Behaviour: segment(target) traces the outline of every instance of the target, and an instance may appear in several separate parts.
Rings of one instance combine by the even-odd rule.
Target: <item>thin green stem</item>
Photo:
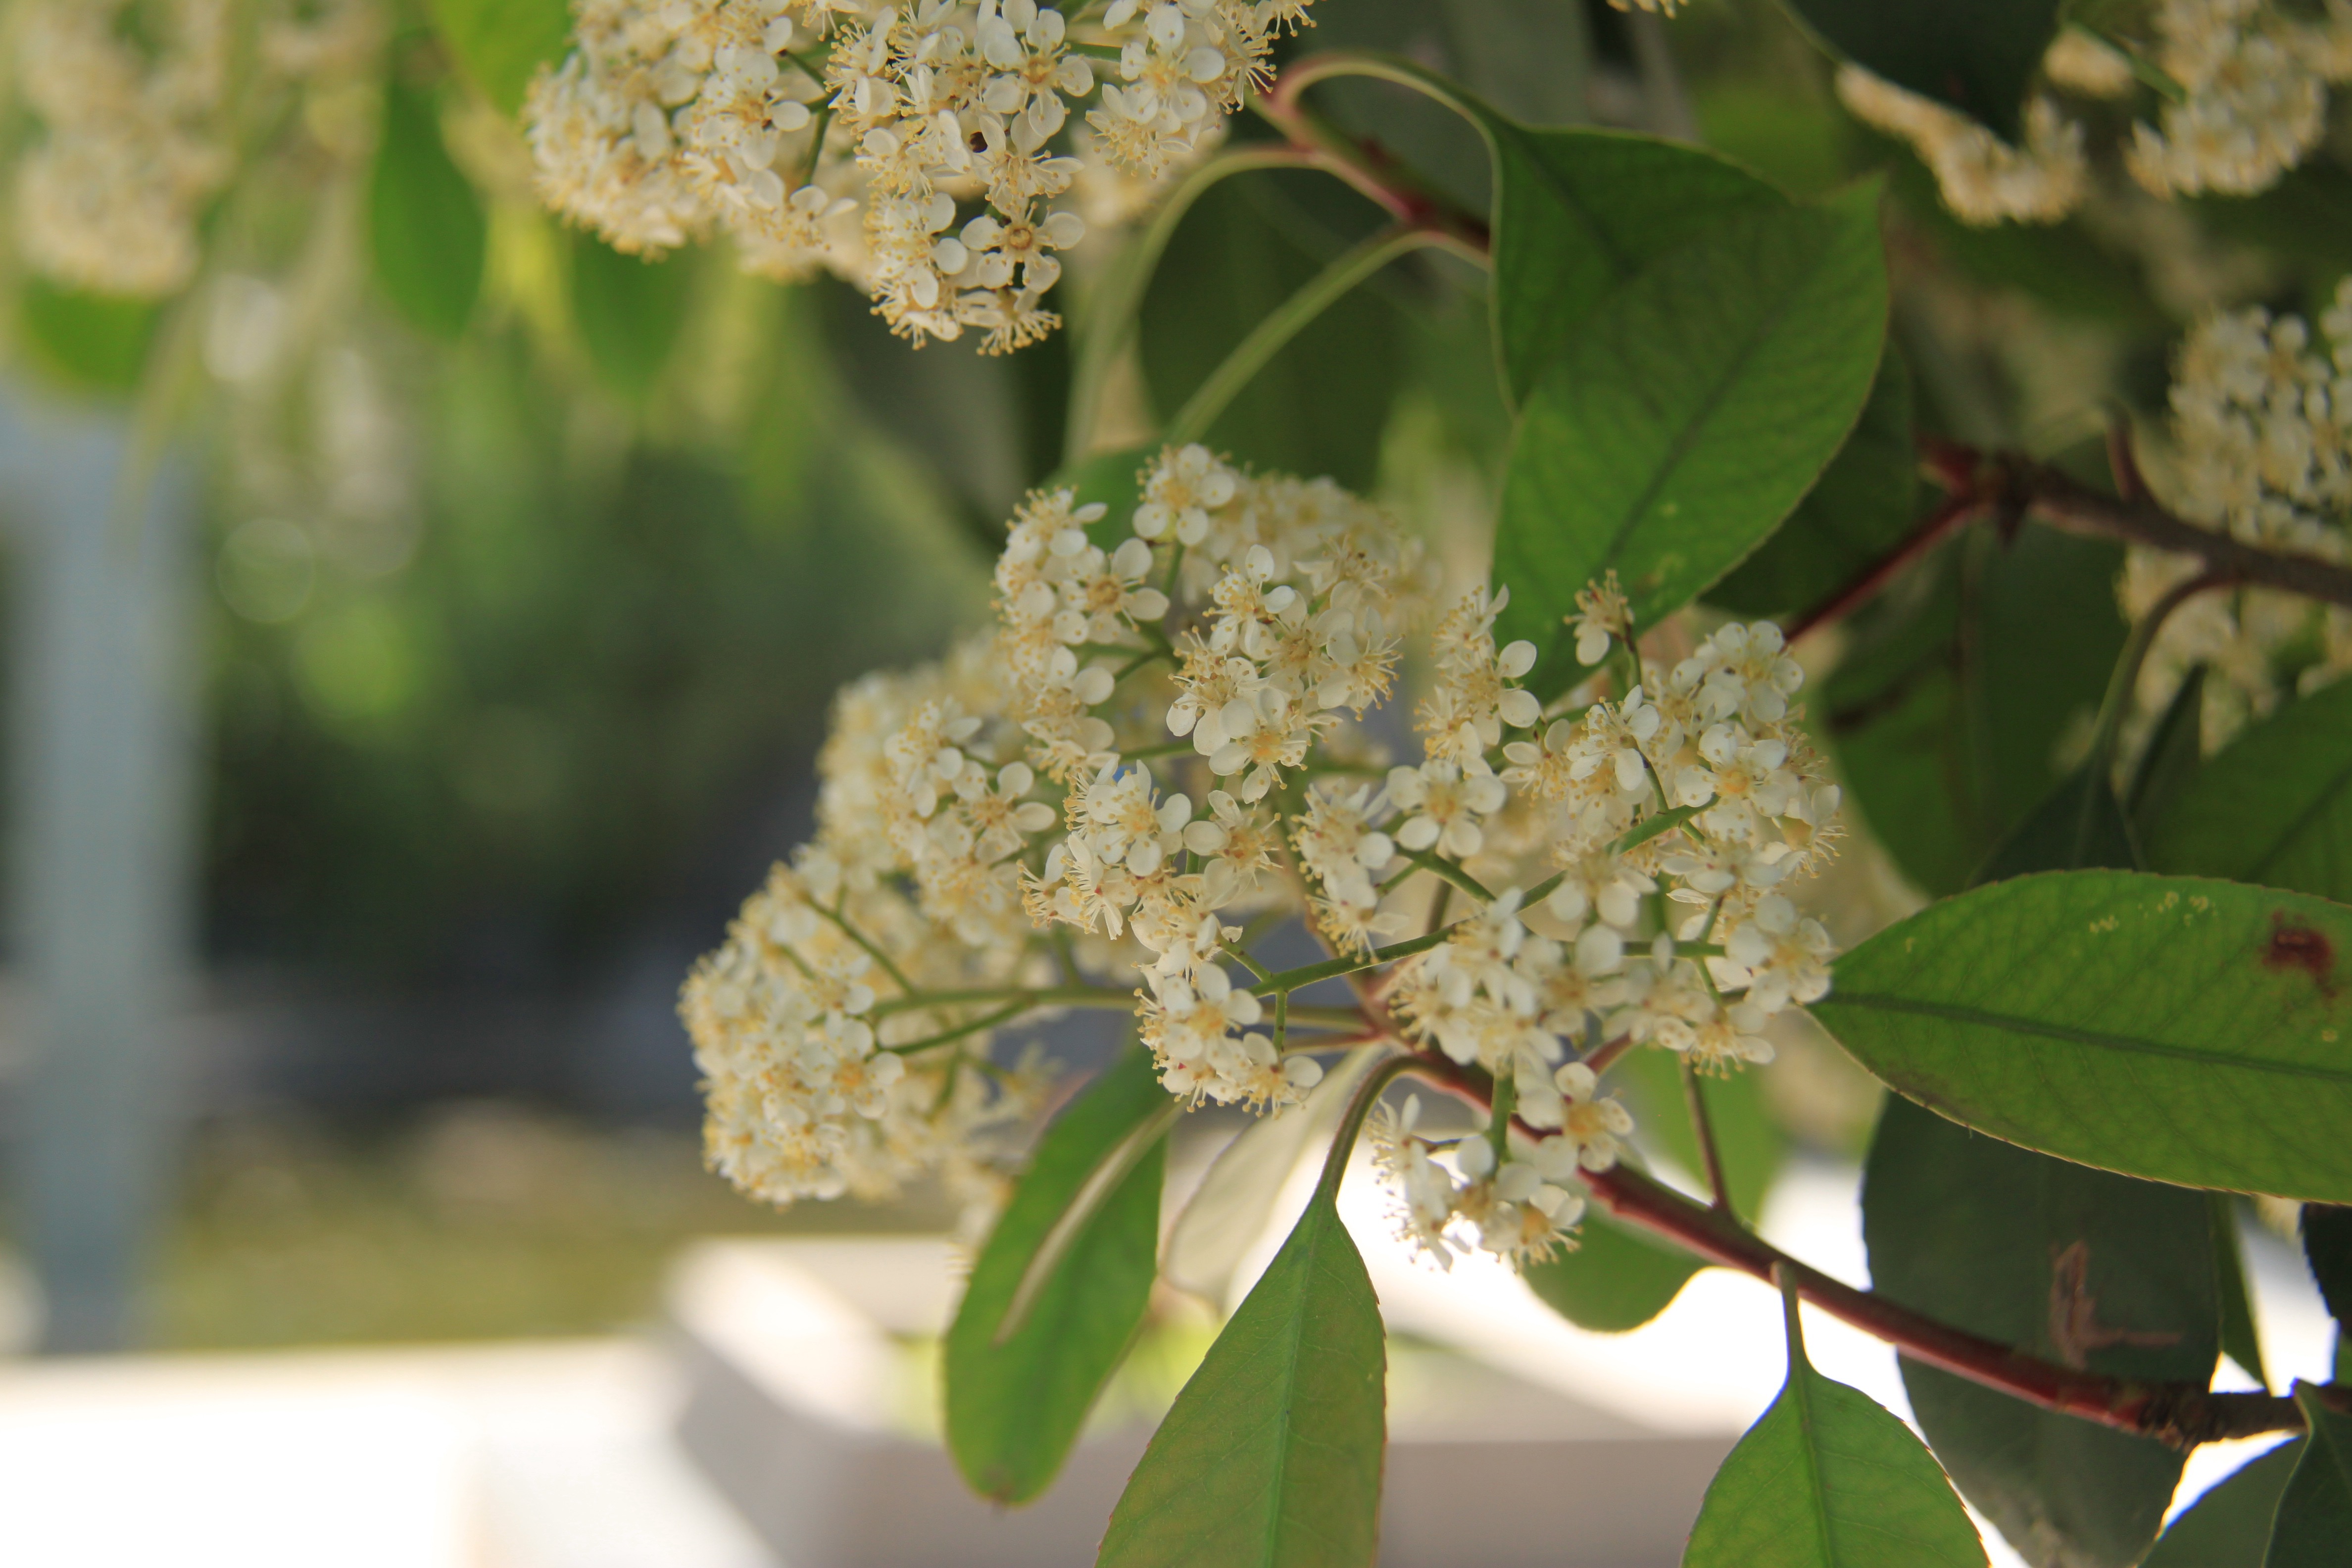
[[[906,1043],[877,1047],[896,1054],[911,1054],[942,1045],[998,1026],[1026,1011],[1030,1004],[1017,1001],[996,1011],[967,1023]]]
[[[1063,459],[1073,464],[1090,455],[1103,394],[1112,370],[1133,331],[1139,306],[1162,255],[1189,207],[1208,189],[1230,175],[1253,171],[1314,167],[1316,156],[1294,147],[1257,146],[1234,149],[1205,161],[1174,186],[1161,202],[1146,228],[1119,253],[1087,301],[1080,324],[1076,363],[1072,379]]]
[[[1077,985],[1055,987],[1030,987],[1010,986],[909,993],[877,1002],[871,1013],[877,1018],[907,1011],[1020,999],[1024,1008],[1072,1007],[1127,1010],[1134,1005],[1134,992],[1111,987]]]
[[[1449,926],[1438,931],[1378,950],[1368,956],[1343,955],[1318,963],[1271,973],[1262,983],[1259,989],[1286,992],[1300,989],[1323,980],[1340,977],[1380,967],[1399,959],[1433,949],[1447,939],[1454,927]]]
[[[1678,1063],[1687,1106],[1715,1209],[1736,1222],[1738,1217],[1733,1209],[1720,1151],[1705,1099],[1702,1080],[1687,1054]]]
[[[1485,902],[1492,902],[1495,895],[1460,868],[1458,864],[1444,858],[1433,847],[1409,855],[1410,864],[1393,874],[1379,885],[1379,889],[1384,892],[1405,879],[1415,869],[1425,869]]]
[[[1270,981],[1270,973],[1236,943],[1223,943],[1223,949],[1226,955],[1241,964],[1263,985]]]
[[[1335,1202],[1357,1139],[1374,1105],[1392,1080],[1415,1064],[1414,1057],[1400,1055],[1376,1064],[1357,1088],[1339,1121],[1315,1194],[1318,1200]]]
[[[912,992],[915,988],[895,963],[880,946],[868,939],[847,920],[839,908],[829,909],[813,903],[818,913],[834,924],[871,957],[904,992]]]
[[[1336,258],[1253,328],[1195,391],[1167,426],[1168,441],[1180,444],[1199,440],[1234,398],[1284,346],[1346,294],[1396,258],[1439,243],[1437,232],[1422,226],[1391,226],[1369,237]]]

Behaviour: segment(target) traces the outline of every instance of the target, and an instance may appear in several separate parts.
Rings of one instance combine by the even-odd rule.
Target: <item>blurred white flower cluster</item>
[[[1068,13],[1028,0],[924,0],[903,7],[867,0],[575,0],[574,49],[535,83],[524,113],[544,200],[626,252],[657,254],[718,230],[731,237],[746,267],[784,279],[828,265],[866,288],[893,331],[919,343],[980,331],[991,353],[1025,346],[1059,324],[1043,302],[1085,229],[1072,190],[1092,163],[1129,180],[1151,181],[1213,137],[1262,75],[1274,37],[1304,23],[1307,0],[1111,0]]]
[[[1435,1165],[1409,1124],[1385,1134],[1417,1236],[1443,1254],[1448,1235],[1521,1258],[1555,1246],[1580,1212],[1574,1173],[1608,1168],[1632,1124],[1595,1076],[1622,1050],[1656,1044],[1712,1072],[1771,1058],[1765,1021],[1827,991],[1830,940],[1788,894],[1832,848],[1838,793],[1794,726],[1801,674],[1770,624],[1722,626],[1670,661],[1643,664],[1613,581],[1583,595],[1576,645],[1610,669],[1547,701],[1528,688],[1538,650],[1493,636],[1508,595],[1472,590],[1429,633],[1418,763],[1392,767],[1373,729],[1434,587],[1423,552],[1391,519],[1331,483],[1240,471],[1198,446],[1166,449],[1146,468],[1123,519],[1065,489],[1031,495],[1012,522],[996,573],[998,626],[935,669],[860,682],[843,695],[824,758],[819,835],[761,893],[688,985],[684,1008],[709,1087],[713,1160],[748,1188],[772,1197],[878,1188],[921,1166],[964,1160],[960,1141],[1026,1110],[1034,1087],[989,1061],[990,1035],[1022,1016],[1077,1005],[1130,1010],[1172,1096],[1279,1111],[1321,1079],[1313,1053],[1373,1038],[1423,1056],[1435,1072],[1490,1076],[1507,1135]],[[1252,954],[1258,934],[1301,917],[1334,959],[1286,978]],[[1354,1005],[1293,1010],[1292,991],[1349,970]]]
[[[237,107],[268,102],[278,87],[326,73],[344,71],[372,57],[381,37],[381,17],[373,0],[301,5],[289,0],[261,7],[252,56],[232,102],[231,86],[236,14],[229,0],[30,0],[16,21],[18,83],[43,132],[20,161],[14,195],[17,245],[32,269],[67,287],[121,296],[157,297],[177,292],[195,276],[200,258],[199,223],[233,171]]]
[[[2214,315],[2196,327],[2183,347],[2170,395],[2172,451],[2164,499],[2179,516],[2269,548],[2342,563],[2352,558],[2346,518],[2352,506],[2352,279],[2347,279],[2315,332],[2303,318],[2256,308]],[[2163,710],[2190,669],[2201,663],[2214,671],[2205,689],[2205,739],[2216,746],[2287,694],[2312,689],[2352,669],[2352,611],[2273,590],[2251,587],[2198,595],[2179,607],[2162,627],[2142,670],[2137,694],[2143,724]],[[2137,620],[2198,567],[2179,555],[2136,548],[2128,558],[2122,594],[2126,613]]]
[[[2172,88],[2154,123],[2137,122],[2123,160],[2133,177],[2157,195],[2249,195],[2267,188],[2315,148],[2325,128],[2326,85],[2352,79],[2352,0],[2328,0],[2324,16],[2306,20],[2264,0],[2163,0],[2151,13],[2145,58]],[[1849,64],[1837,73],[1839,97],[1860,119],[1911,143],[1936,175],[1946,205],[1967,223],[2055,222],[2080,206],[2092,185],[2083,129],[2049,95],[2038,94],[2026,104],[2022,147],[2003,141],[1977,121]],[[2084,31],[2062,31],[2044,57],[2043,72],[2051,85],[2082,98],[2114,99],[2132,91],[2136,74],[2130,58]]]

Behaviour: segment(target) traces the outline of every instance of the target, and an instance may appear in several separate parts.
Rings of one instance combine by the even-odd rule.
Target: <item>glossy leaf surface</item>
[[[2142,1568],[2263,1568],[2279,1501],[2302,1451],[2301,1439],[2283,1443],[2252,1459],[2207,1490],[2191,1507],[2173,1521],[2143,1562]]]
[[[1987,1563],[1983,1547],[1946,1477],[1909,1427],[1858,1390],[1822,1375],[1807,1361],[1793,1295],[1785,1298],[1789,1372],[1782,1392],[1731,1452],[1709,1487],[1683,1561],[1684,1568],[1962,1568]]]
[[[2300,895],[2209,880],[2085,870],[2047,873],[1994,884],[1935,905],[1873,937],[1837,963],[1833,989],[1813,1014],[1865,1067],[1901,1092],[1970,1127],[2071,1160],[2163,1182],[2336,1202],[2352,1195],[2352,1003],[2339,982],[2338,955],[2352,938],[2352,909]]]
[[[2191,777],[2147,836],[2150,864],[2161,871],[2216,877],[2312,893],[2341,902],[2352,902],[2352,682],[2339,682],[2287,705],[2246,731]]]
[[[1875,374],[1885,322],[1886,283],[1873,189],[1856,190],[1818,207],[1741,211],[1722,219],[1615,291],[1544,374],[1524,408],[1510,459],[1496,544],[1495,580],[1514,594],[1496,636],[1530,638],[1546,656],[1538,686],[1564,683],[1575,668],[1561,621],[1586,584],[1615,571],[1643,626],[1682,605],[1753,550],[1811,487],[1853,427]]]
[[[1097,1395],[1127,1352],[1147,1307],[1155,1269],[1165,1139],[1153,1124],[1169,1104],[1146,1050],[1129,1047],[1048,1130],[977,1261],[944,1348],[947,1444],[970,1486],[983,1495],[1006,1502],[1024,1502],[1044,1491],[1064,1462]],[[1129,1167],[1107,1194],[1089,1194],[1097,1206],[1073,1237],[1054,1236],[1073,1202],[1108,1174],[1104,1163],[1120,1155]],[[1042,1279],[1032,1279],[1033,1266],[1051,1237],[1059,1248],[1058,1259]],[[1124,1147],[1148,1136],[1148,1148]]]
[[[1385,1422],[1385,1340],[1370,1277],[1328,1194],[1318,1193],[1281,1249],[1179,1394],[1115,1508],[1097,1561],[1101,1568],[1370,1568],[1376,1555]]]
[[[1872,1279],[1878,1291],[1941,1321],[2052,1360],[2121,1375],[2204,1380],[2213,1365],[2219,1331],[2207,1202],[2203,1194],[2100,1172],[1972,1133],[1905,1100],[1887,1100],[1866,1165],[1863,1216]],[[2028,1556],[2114,1568],[2135,1563],[2156,1534],[2180,1473],[2184,1456],[2158,1443],[2047,1411],[1908,1359],[1901,1366],[1916,1418],[1955,1483]]]

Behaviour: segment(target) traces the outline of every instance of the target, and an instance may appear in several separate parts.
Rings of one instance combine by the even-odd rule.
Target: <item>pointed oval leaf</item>
[[[572,20],[566,0],[427,0],[434,25],[472,80],[495,107],[509,116],[519,112],[534,73],[542,63],[551,64],[562,56],[569,40]]]
[[[1328,1194],[1318,1192],[1290,1237],[1176,1399],[1116,1506],[1097,1561],[1099,1568],[1370,1568],[1376,1555],[1384,1434],[1385,1342],[1371,1281]]]
[[[1886,343],[1868,400],[1843,446],[1787,521],[1751,555],[1706,595],[1708,603],[1738,614],[1760,616],[1801,613],[1822,605],[1868,571],[1912,529],[1915,520],[1918,468],[1910,375],[1892,339]]]
[[[2279,1500],[2263,1568],[2339,1568],[2352,1544],[2352,1415],[2324,1400],[2311,1384],[2299,1384],[2295,1392],[2310,1431]]]
[[[1643,626],[1682,605],[1751,552],[1809,489],[1854,426],[1880,359],[1886,314],[1886,282],[1873,188],[1862,188],[1815,207],[1739,210],[1654,264],[1615,292],[1541,378],[1523,412],[1507,474],[1493,574],[1514,595],[1497,635],[1532,639],[1546,655],[1540,682],[1561,683],[1576,669],[1561,621],[1586,584],[1616,570]]]
[[[2084,869],[2021,877],[1944,900],[1876,935],[1838,962],[1832,991],[1813,1014],[1865,1067],[1902,1093],[1968,1126],[2073,1161],[2164,1182],[2334,1202],[2352,1200],[2352,1005],[2337,960],[2352,935],[2352,910],[2305,896],[2202,879]]]
[[[1859,1391],[1815,1372],[1805,1355],[1794,1296],[1785,1298],[1789,1369],[1781,1394],[1733,1449],[1708,1488],[1682,1564],[1687,1568],[1979,1568],[1988,1562],[1980,1541],[1936,1461],[1903,1422]]]
[[[2143,1562],[2140,1568],[2262,1568],[2281,1496],[2303,1450],[2300,1438],[2267,1450],[2211,1487],[2168,1527]]]
[[[1907,1101],[1886,1100],[1865,1167],[1864,1230],[1874,1288],[1892,1300],[1997,1342],[2109,1374],[2203,1382],[2215,1362],[2219,1317],[2205,1194],[2077,1165],[1971,1132]],[[2157,1534],[2186,1457],[2163,1444],[2041,1409],[1930,1366],[1904,1360],[1901,1371],[1919,1426],[1959,1490],[2027,1554],[2085,1568],[2123,1568],[2137,1562]]]
[[[2215,877],[2311,893],[2352,903],[2352,682],[2345,680],[2289,704],[2241,735],[2193,775],[2148,835],[2149,863],[2159,871]]]
[[[446,150],[433,101],[394,79],[387,86],[383,135],[371,181],[369,222],[375,276],[391,300],[414,325],[436,337],[452,341],[463,332],[479,292],[487,243],[487,224],[479,196]]]
[[[1705,234],[1726,216],[1742,209],[1786,210],[1787,199],[1759,177],[1714,154],[1689,146],[1619,131],[1529,129],[1485,111],[1495,170],[1493,315],[1507,397],[1515,404],[1526,400],[1547,366],[1562,353],[1604,297],[1661,256]]]
[[[1001,1501],[1024,1502],[1041,1493],[1057,1473],[1102,1387],[1127,1353],[1148,1304],[1154,1274],[1165,1139],[1156,1121],[1171,1103],[1144,1049],[1127,1049],[1046,1131],[975,1265],[944,1347],[945,1426],[949,1447],[972,1489]],[[1106,1175],[1115,1178],[1041,1282],[1031,1280],[1032,1267],[1072,1204]],[[1104,1167],[1121,1154],[1129,1155],[1124,1174]],[[1149,1139],[1139,1151],[1125,1147],[1135,1139]]]

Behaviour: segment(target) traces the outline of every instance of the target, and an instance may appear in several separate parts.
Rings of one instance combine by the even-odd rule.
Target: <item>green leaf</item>
[[[2203,763],[2202,730],[2203,696],[2210,666],[2200,662],[2179,686],[2150,735],[2133,776],[2125,806],[2137,842],[2145,846],[2157,823],[2169,814]]]
[[[1159,447],[1134,447],[1099,453],[1055,471],[1040,488],[1048,490],[1067,487],[1075,491],[1079,505],[1100,502],[1108,508],[1104,516],[1087,529],[1090,542],[1108,552],[1131,534],[1133,514],[1141,500],[1141,474],[1158,458]]]
[[[1559,1314],[1583,1329],[1608,1333],[1626,1332],[1650,1322],[1672,1304],[1688,1280],[1705,1267],[1698,1258],[1655,1240],[1597,1209],[1589,1209],[1579,1233],[1580,1246],[1524,1268],[1523,1274],[1533,1293]]]
[[[2332,1316],[2340,1326],[2352,1323],[2352,1207],[2336,1205],[2306,1205],[2300,1214],[2299,1226],[2306,1263]]]
[[[433,100],[394,78],[386,86],[383,132],[370,184],[370,233],[375,276],[391,300],[414,325],[436,337],[453,341],[463,332],[479,293],[487,241],[487,223],[478,195],[446,150]]]
[[[1489,136],[1495,171],[1492,310],[1507,398],[1516,405],[1528,398],[1545,370],[1572,346],[1581,328],[1612,290],[1665,255],[1703,237],[1737,213],[1786,211],[1787,199],[1753,174],[1714,154],[1679,143],[1615,131],[1533,131],[1473,104]]]
[[[1787,1154],[1787,1138],[1765,1105],[1759,1068],[1723,1077],[1699,1079],[1736,1212],[1751,1221],[1757,1216]],[[1705,1163],[1692,1122],[1681,1073],[1681,1058],[1668,1050],[1635,1050],[1621,1058],[1614,1071],[1632,1097],[1636,1126],[1657,1140],[1662,1150],[1686,1172],[1703,1179]]]
[[[2340,1568],[2352,1536],[2352,1416],[2322,1401],[2318,1391],[2310,1384],[2299,1384],[2294,1394],[2309,1426],[2309,1434],[2280,1499],[2263,1568]]]
[[[1940,0],[1782,0],[1787,8],[1832,50],[1894,83],[1970,114],[2015,143],[2026,91],[2058,26],[2059,0],[1979,0],[1958,5]]]
[[[2352,681],[2338,682],[2287,705],[2241,735],[2194,775],[2147,837],[2150,863],[2161,871],[2209,876],[2313,893],[2341,902],[2352,902]]]
[[[2123,810],[2104,772],[2080,767],[2056,788],[1988,859],[1972,879],[1975,886],[2042,871],[2102,868],[2128,870],[2140,868],[2140,854]]]
[[[583,234],[572,237],[572,313],[593,369],[613,390],[632,400],[644,399],[671,355],[685,321],[690,293],[691,262],[680,256],[656,260],[622,254],[593,237]]]
[[[947,1443],[968,1485],[1003,1503],[1027,1501],[1045,1490],[1063,1465],[1095,1400],[1127,1352],[1148,1305],[1155,1271],[1168,1095],[1159,1083],[1148,1051],[1131,1047],[1049,1128],[978,1259],[943,1348]],[[1096,1204],[1074,1237],[1055,1236],[1066,1213],[1084,1195]],[[1060,1256],[1042,1279],[1032,1281],[1033,1268],[1050,1238],[1060,1244]],[[1106,1195],[1087,1190],[1116,1177]]]
[[[1885,345],[1870,395],[1845,444],[1783,524],[1757,551],[1706,593],[1707,603],[1745,616],[1807,611],[1826,602],[1899,544],[1914,525],[1917,467],[1911,384],[1906,365],[1891,338]]]
[[[1506,479],[1493,574],[1514,595],[1497,636],[1535,640],[1557,684],[1573,664],[1562,623],[1580,588],[1616,570],[1641,625],[1651,625],[1696,595],[1750,552],[1803,496],[1843,442],[1866,398],[1880,356],[1885,322],[1886,282],[1873,188],[1861,188],[1817,207],[1740,210],[1616,290],[1543,376],[1524,409]]]
[[[2084,869],[2048,873],[1990,885],[1932,906],[1872,938],[1837,963],[1832,993],[1811,1010],[1845,1048],[1895,1089],[1969,1126],[2085,1164],[2183,1184],[2335,1202],[2352,1201],[2352,1002],[2338,981],[2336,955],[2352,938],[2352,909],[2300,895],[2209,880]]]
[[[1097,1560],[1099,1568],[1173,1568],[1213,1563],[1222,1568],[1370,1568],[1377,1546],[1384,1432],[1385,1342],[1370,1279],[1328,1192],[1318,1191],[1284,1246],[1177,1397],[1114,1510]]]
[[[1853,807],[1910,879],[1932,896],[1957,891],[2061,779],[2053,759],[2066,734],[2091,722],[2126,633],[2115,607],[2113,584],[2123,563],[2121,547],[2028,526],[2006,547],[1990,530],[1971,530],[1855,622],[1849,650],[1813,701],[1819,733],[1834,752]]]
[[[2221,1351],[2257,1382],[2268,1385],[2269,1380],[2248,1290],[2234,1198],[2220,1193],[2209,1194],[2220,1319]]]
[[[2281,1495],[2302,1452],[2302,1439],[2294,1439],[2265,1451],[2210,1488],[2168,1526],[2144,1561],[2141,1568],[2262,1568]]]
[[[1710,1484],[1683,1560],[1684,1568],[1913,1568],[1987,1563],[1982,1543],[1936,1462],[1903,1422],[1856,1389],[1821,1375],[1806,1358],[1795,1294],[1783,1293],[1789,1369],[1782,1392],[1732,1451]]]
[[[156,301],[65,289],[37,276],[26,276],[18,288],[17,314],[20,340],[36,363],[53,378],[73,390],[125,395],[138,387],[161,317],[161,307]]]
[[[1163,416],[1174,414],[1253,328],[1360,235],[1335,229],[1287,194],[1292,184],[1277,174],[1244,182],[1226,181],[1203,193],[1179,226],[1146,293],[1138,337],[1152,403]],[[1368,489],[1377,468],[1381,438],[1399,382],[1402,317],[1376,282],[1345,295],[1276,353],[1210,426],[1204,444],[1259,467],[1307,476],[1328,475],[1352,489]],[[1347,213],[1337,221],[1360,222],[1361,214]]]
[[[496,108],[510,117],[520,111],[532,78],[541,64],[556,62],[569,46],[572,18],[565,0],[427,0],[433,23],[470,79]]]
[[[2218,1319],[2208,1206],[2202,1194],[2088,1169],[1971,1133],[1912,1104],[1887,1100],[1866,1165],[1862,1210],[1872,1280],[1880,1294],[1967,1331],[2052,1360],[2117,1375],[2205,1381],[2217,1355]],[[2185,1457],[2159,1443],[2048,1411],[1906,1358],[1901,1368],[1917,1421],[1957,1486],[2032,1561],[2109,1568],[2135,1563],[2158,1531]]]

